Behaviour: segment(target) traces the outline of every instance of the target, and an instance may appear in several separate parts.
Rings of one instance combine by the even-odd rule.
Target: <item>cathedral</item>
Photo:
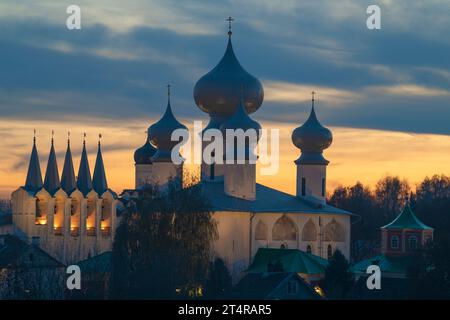
[[[300,156],[292,155],[293,165],[297,167],[296,182],[296,195],[291,195],[256,182],[256,166],[247,156],[241,161],[233,164],[202,160],[200,178],[201,190],[212,206],[212,213],[218,229],[218,238],[213,245],[215,257],[223,258],[234,280],[239,279],[248,268],[259,248],[286,249],[296,249],[326,259],[330,258],[334,251],[338,249],[349,259],[350,243],[351,213],[326,204],[327,181],[326,176],[328,161],[323,155],[323,151],[331,145],[333,137],[330,130],[320,124],[316,114],[313,95],[311,110],[308,119],[292,132],[292,143],[301,151]],[[25,185],[12,193],[13,222],[16,230],[31,241],[37,241],[44,250],[64,263],[74,262],[110,250],[117,224],[116,208],[121,201],[112,190],[108,189],[100,142],[92,180],[90,173],[86,150],[84,145],[78,174],[75,178],[69,140],[63,170],[60,180],[52,141],[44,182],[42,180],[37,149],[34,141]],[[261,82],[243,68],[233,51],[231,26],[224,55],[216,66],[197,81],[193,91],[194,100],[197,106],[209,116],[209,125],[204,129],[216,129],[222,132],[230,129],[259,130],[262,126],[250,116],[263,105],[264,90]],[[182,179],[187,167],[182,163],[173,163],[170,152],[178,142],[171,140],[172,131],[187,127],[176,119],[172,109],[169,92],[167,107],[161,119],[148,127],[145,144],[134,152],[135,170],[135,189],[122,192],[121,197],[128,198],[137,195],[135,191],[149,183],[165,186],[171,178]],[[202,152],[212,142],[202,141]],[[245,143],[245,155],[254,151]]]

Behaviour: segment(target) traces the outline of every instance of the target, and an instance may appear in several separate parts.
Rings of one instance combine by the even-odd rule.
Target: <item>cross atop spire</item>
[[[230,16],[225,20],[228,21],[229,26],[228,27],[228,36],[231,37],[232,33],[231,29],[232,25],[232,21],[234,21],[234,19]]]
[[[98,138],[98,144],[100,147],[101,141],[102,135],[103,134],[99,133]]]
[[[170,90],[171,86],[169,83],[167,86],[167,94],[170,99],[170,94],[171,94]]]
[[[83,145],[85,145],[86,139],[86,135],[87,137],[86,132],[84,132],[83,135]]]
[[[51,142],[53,145],[54,141],[54,130],[52,130],[51,136],[52,134]]]
[[[33,133],[34,131],[33,136],[33,143],[37,142],[36,141],[36,129],[33,129]]]

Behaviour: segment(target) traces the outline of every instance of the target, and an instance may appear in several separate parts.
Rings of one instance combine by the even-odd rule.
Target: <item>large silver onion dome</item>
[[[150,142],[150,138],[148,136],[147,139],[146,143],[135,151],[134,156],[135,164],[152,164],[152,162],[151,158],[153,157],[157,150]]]
[[[194,88],[194,98],[198,107],[205,112],[214,117],[227,117],[234,114],[240,101],[240,89],[242,86],[246,88],[244,102],[247,113],[253,113],[261,106],[264,96],[263,86],[259,80],[250,74],[241,66],[234,53],[231,40],[231,32],[230,30],[228,44],[224,55],[216,67],[199,79]]]
[[[333,138],[331,131],[327,128],[321,125],[317,118],[314,107],[314,99],[310,115],[306,122],[301,126],[295,129],[292,134],[292,141],[294,145],[302,151],[302,156],[297,160],[302,163],[328,163],[328,161],[322,157],[322,151],[331,145]]]
[[[159,162],[170,161],[171,157],[170,156],[172,148],[177,145],[179,141],[172,141],[171,138],[172,132],[178,129],[183,129],[187,130],[187,127],[180,123],[175,117],[172,112],[170,101],[170,91],[167,105],[166,110],[164,114],[160,120],[152,125],[148,129],[148,136],[152,144],[158,149],[152,159],[153,162]]]

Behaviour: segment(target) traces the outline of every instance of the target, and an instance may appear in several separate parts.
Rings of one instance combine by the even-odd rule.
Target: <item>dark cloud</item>
[[[100,24],[83,28],[81,32],[69,32],[62,27],[35,20],[27,22],[3,19],[0,23],[0,94],[0,117],[8,118],[68,120],[75,117],[112,119],[128,126],[136,119],[159,117],[165,106],[165,83],[171,83],[173,87],[173,107],[180,119],[195,118],[207,119],[196,107],[192,97],[192,89],[197,79],[216,64],[222,55],[226,44],[226,36],[198,35],[183,35],[163,29],[137,28],[127,33],[113,33]],[[403,82],[450,91],[450,44],[410,31],[393,30],[389,24],[391,17],[387,16],[385,27],[380,32],[369,32],[362,22],[332,20],[329,12],[324,12],[319,20],[311,14],[320,10],[319,5],[284,20],[282,13],[273,13],[270,21],[276,30],[286,30],[286,34],[278,33],[244,22],[236,26],[233,38],[235,52],[247,70],[261,79],[342,89],[359,93],[369,86],[392,86]],[[328,125],[449,134],[450,128],[446,122],[450,117],[450,96],[410,97],[406,95],[388,95],[369,93],[363,99],[338,107],[319,105],[321,121]],[[303,122],[309,106],[267,102],[255,115],[256,119]],[[362,10],[361,20],[366,21]]]

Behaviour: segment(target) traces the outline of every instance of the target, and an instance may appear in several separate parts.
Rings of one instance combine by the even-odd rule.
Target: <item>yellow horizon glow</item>
[[[50,148],[51,130],[55,130],[55,148],[57,155],[59,173],[61,174],[67,142],[67,130],[71,130],[71,147],[75,172],[77,174],[84,131],[88,134],[86,143],[88,150],[91,174],[94,170],[98,132],[103,134],[102,142],[103,156],[109,187],[119,194],[124,189],[133,189],[135,179],[133,154],[135,149],[145,143],[145,130],[151,121],[138,120],[127,126],[121,126],[119,122],[107,121],[98,123],[93,121],[36,122],[17,120],[0,120],[0,124],[7,136],[0,132],[0,150],[3,156],[0,165],[0,198],[9,198],[11,193],[25,182],[32,142],[33,127],[37,129],[37,142],[43,178],[45,174],[48,153]],[[429,134],[422,134],[366,129],[338,127],[330,127],[333,133],[333,144],[323,154],[330,162],[327,171],[327,188],[329,193],[339,185],[352,185],[358,181],[366,185],[373,187],[378,180],[386,175],[397,175],[408,180],[413,188],[424,178],[436,174],[450,174],[450,136]],[[300,124],[291,124],[261,121],[261,125],[267,129],[276,128],[280,129],[280,157],[279,172],[274,176],[261,176],[257,168],[257,182],[291,194],[295,194],[296,168],[294,162],[301,153],[291,142],[291,131]]]

